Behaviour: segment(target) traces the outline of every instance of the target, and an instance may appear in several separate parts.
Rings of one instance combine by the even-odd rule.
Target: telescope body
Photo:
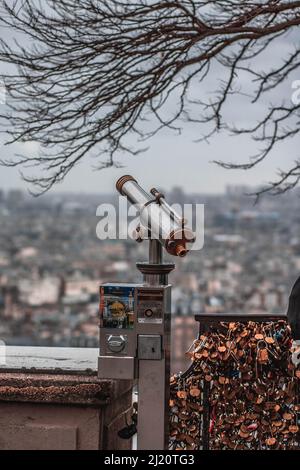
[[[126,175],[119,179],[116,185],[117,189],[120,193],[128,198],[129,202],[135,206],[139,212],[140,216],[140,225],[136,228],[135,238],[140,241],[147,238],[158,240],[166,249],[170,255],[183,257],[188,253],[190,245],[195,241],[195,235],[189,228],[185,227],[185,220],[176,213],[166,202],[163,195],[153,187],[150,194],[140,187],[136,180],[132,176]]]

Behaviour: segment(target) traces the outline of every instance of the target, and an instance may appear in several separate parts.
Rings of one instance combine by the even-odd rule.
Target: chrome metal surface
[[[139,235],[136,234],[135,238],[140,241],[143,236],[145,239],[149,237],[153,240],[158,240],[166,249],[171,255],[183,257],[188,253],[187,242],[191,246],[194,241],[195,237],[194,233],[189,229],[184,226],[185,222],[166,202],[160,193],[155,189],[152,190],[152,196],[143,190],[135,180],[127,175],[119,179],[117,184],[117,188],[121,194],[127,197],[131,204],[135,205],[139,212],[141,229]]]
[[[127,336],[123,335],[108,335],[107,340],[107,346],[109,351],[115,353],[120,353],[124,351],[127,343]]]
[[[103,356],[99,356],[98,361],[98,378],[105,378],[125,380],[133,380],[135,373],[135,357],[129,357]]]
[[[158,240],[149,240],[149,263],[158,264],[162,264],[163,258],[162,247]]]
[[[138,386],[139,393],[138,416],[138,432],[137,441],[139,450],[162,450],[167,449],[169,429],[169,404],[170,354],[170,334],[171,286],[144,286],[138,289],[137,293],[139,300],[138,304],[140,311],[138,314],[139,319],[142,319],[144,311],[148,309],[148,304],[152,304],[152,308],[156,310],[153,315],[154,321],[161,317],[162,322],[142,322],[138,321],[137,325],[138,343],[138,351],[139,355],[138,362],[139,375]],[[160,360],[158,357],[158,349],[161,349]]]
[[[138,340],[138,360],[162,360],[162,335],[139,335]]]
[[[130,180],[130,181],[125,182],[123,186],[122,187],[122,194],[126,196],[131,203],[135,205],[140,209],[147,203],[153,199],[150,195],[143,190],[135,181]]]

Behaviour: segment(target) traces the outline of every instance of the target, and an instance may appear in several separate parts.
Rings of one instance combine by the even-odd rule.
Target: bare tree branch
[[[12,161],[2,160],[3,165],[27,167],[34,166],[39,173],[35,176],[24,176],[25,180],[33,184],[38,193],[44,192],[63,179],[79,161],[88,155],[94,155],[100,158],[99,168],[116,164],[115,156],[121,152],[135,154],[144,150],[142,142],[166,127],[180,133],[184,122],[198,123],[204,139],[224,130],[236,135],[249,135],[264,147],[246,163],[235,164],[218,161],[224,168],[250,169],[265,159],[280,142],[297,137],[299,130],[299,104],[289,102],[271,104],[257,124],[247,127],[227,123],[225,109],[234,94],[243,93],[239,86],[239,76],[245,76],[256,88],[249,100],[254,104],[263,100],[276,90],[298,70],[300,59],[300,45],[287,40],[288,35],[300,29],[300,1],[274,0],[241,1],[151,0],[130,1],[126,0],[0,0],[1,25],[14,33],[15,40],[0,38],[0,60],[13,66],[13,71],[3,76],[9,97],[7,111],[1,115],[1,130],[5,135],[7,144],[19,142],[39,142],[41,153],[29,157],[16,155]],[[279,180],[262,190],[278,193],[294,187],[298,183],[300,167],[296,161],[295,167],[279,174]],[[273,64],[271,69],[262,71],[258,68],[259,60],[273,47],[279,47],[283,40],[290,46],[289,55]],[[204,87],[217,73],[221,79],[207,101],[199,98],[199,82]],[[136,142],[132,148],[128,142],[134,137]]]

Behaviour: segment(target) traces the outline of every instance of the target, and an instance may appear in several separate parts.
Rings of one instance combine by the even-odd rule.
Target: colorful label
[[[100,312],[102,320],[102,325],[104,328],[127,329],[134,329],[134,296],[135,288],[131,286],[111,285],[102,286],[100,290],[101,297],[100,304]]]

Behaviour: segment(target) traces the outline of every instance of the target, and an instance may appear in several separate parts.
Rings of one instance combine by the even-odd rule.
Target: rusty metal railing
[[[193,363],[186,372],[173,379],[171,398],[171,435],[170,442],[171,448],[178,448],[206,450],[213,448],[257,449],[288,448],[299,449],[300,442],[299,427],[299,383],[300,371],[295,372],[290,361],[290,336],[285,314],[268,314],[264,313],[240,314],[211,313],[198,315],[194,318],[199,324],[199,335],[192,353]],[[243,388],[246,384],[245,393],[244,413],[235,413],[236,423],[232,418],[233,414],[224,416],[231,424],[223,424],[221,415],[214,416],[215,409],[224,411],[224,404],[217,403],[214,394],[219,386],[221,401],[226,396],[235,396],[231,389],[236,388],[240,407],[243,399]],[[244,338],[240,344],[246,341],[245,350],[249,356],[243,358],[243,348],[231,349],[231,344],[235,342],[234,335],[238,333]],[[226,362],[229,357],[233,375],[230,379],[226,377]],[[253,393],[253,404],[251,386],[256,387],[268,396],[264,397]],[[212,362],[214,372],[209,371],[209,365],[213,355],[217,362]],[[220,371],[219,384],[216,372],[220,364]],[[244,384],[246,375],[250,375],[249,383]],[[234,350],[241,357],[232,359],[230,355],[235,356]],[[273,391],[269,399],[268,383]],[[245,369],[250,368],[250,373],[240,373]],[[234,409],[234,404],[229,403],[229,410]],[[194,413],[197,403],[199,411]],[[207,347],[202,345],[208,340]],[[195,422],[199,428],[195,431]],[[212,342],[218,342],[217,347]]]
[[[260,313],[253,313],[249,314],[245,313],[211,313],[209,314],[199,314],[195,316],[195,320],[199,323],[199,336],[203,333],[207,332],[211,326],[217,327],[222,322],[232,322],[246,323],[250,321],[262,323],[282,320],[286,320],[286,315],[282,314]],[[210,407],[209,403],[210,389],[210,384],[204,381],[203,390],[203,409],[204,409],[202,425],[202,437],[203,450],[208,450],[210,437],[209,435],[210,417]]]

